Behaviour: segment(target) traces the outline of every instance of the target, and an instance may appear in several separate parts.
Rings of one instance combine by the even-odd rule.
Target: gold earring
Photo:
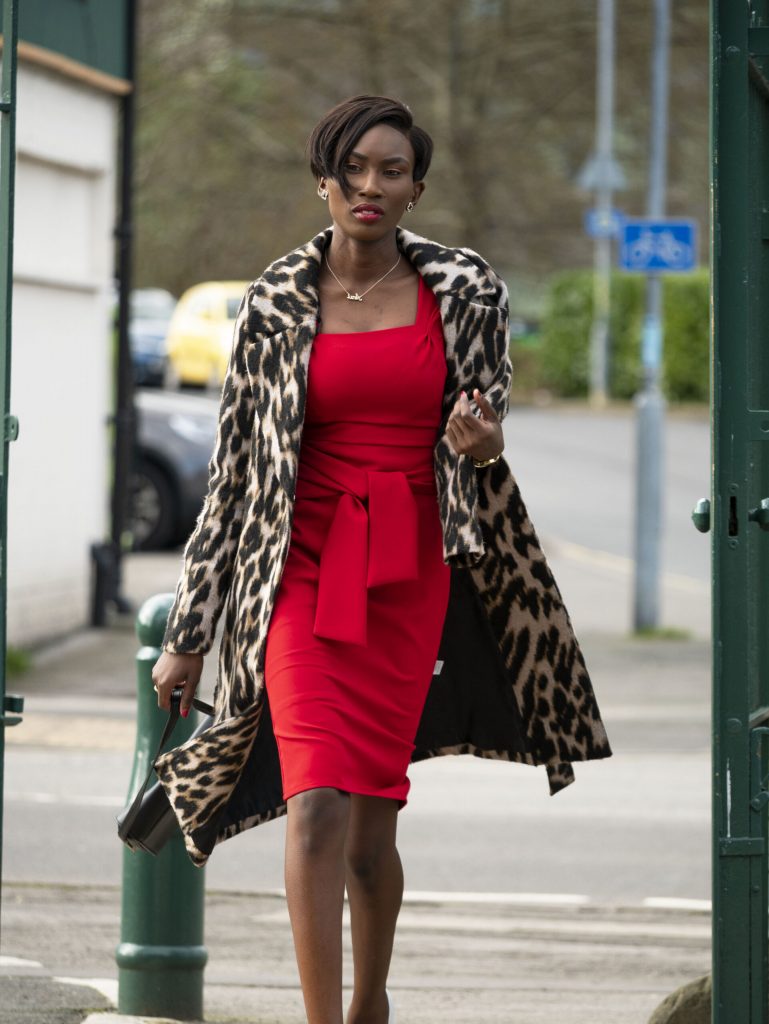
[[[327,200],[329,194],[327,189],[322,189],[319,184],[317,191],[317,193],[323,201]]]
[[[409,201],[409,202],[406,208],[408,212],[412,212],[415,207],[415,205],[413,201]]]

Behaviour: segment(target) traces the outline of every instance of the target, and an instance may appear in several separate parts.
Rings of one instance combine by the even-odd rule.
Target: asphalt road
[[[544,772],[515,766],[449,758],[411,768],[412,796],[399,824],[399,843],[409,890],[434,892],[532,893],[585,898],[590,901],[638,905],[651,898],[709,899],[708,758],[700,753],[655,754],[620,747],[610,764],[577,765],[578,783],[554,797],[548,797]],[[4,876],[10,882],[115,883],[120,877],[122,849],[115,836],[114,816],[122,805],[131,762],[130,751],[97,752],[15,747],[9,751],[6,782]],[[206,872],[210,889],[260,891],[282,888],[283,819],[249,831],[217,848]]]
[[[633,558],[636,484],[635,450],[637,441],[635,412],[626,406],[596,413],[582,407],[566,406],[539,409],[513,406],[504,423],[506,458],[515,473],[531,515],[541,535],[576,543],[596,552],[604,552],[627,559]],[[663,571],[701,581],[710,579],[708,539],[694,529],[689,515],[697,500],[710,494],[710,455],[709,424],[705,416],[674,413],[666,417],[663,465],[663,526],[660,539]]]
[[[576,765],[577,784],[550,798],[543,769],[448,757],[413,767],[410,803],[398,826],[408,888],[413,891],[536,893],[635,905],[651,898],[709,899],[709,656],[708,633],[707,539],[696,533],[688,518],[690,507],[708,488],[708,427],[705,421],[669,420],[664,589],[673,624],[688,627],[692,640],[627,640],[632,522],[628,506],[632,492],[632,416],[625,412],[513,409],[505,423],[506,449],[579,633],[615,754],[610,761]],[[83,639],[84,650],[43,659],[29,683],[28,724],[9,734],[6,779],[4,877],[15,882],[115,883],[119,878],[122,850],[114,835],[114,815],[124,803],[133,743],[133,637],[128,633],[105,650],[87,649],[99,639]],[[207,870],[211,889],[262,891],[282,887],[283,820],[259,827],[218,847]],[[137,599],[174,587],[179,567],[179,553],[135,557],[127,563],[127,586]],[[213,658],[206,662],[209,688]],[[50,836],[62,837],[53,849]]]
[[[636,472],[635,467],[636,425],[634,409],[627,406],[594,413],[576,405],[548,408],[513,407],[505,421],[506,458],[512,468],[579,635],[590,632],[628,633],[634,626],[634,556]],[[663,520],[660,537],[659,626],[708,641],[710,636],[710,538],[695,531],[689,515],[697,500],[709,494],[709,424],[703,415],[668,414],[664,434],[663,485]]]
[[[463,758],[445,758],[412,766],[410,804],[401,816],[399,832],[408,888],[421,891],[520,892],[583,896],[595,901],[637,904],[653,897],[709,899],[709,792],[708,647],[702,641],[628,641],[618,637],[588,636],[582,641],[615,755],[609,760],[576,765],[576,783],[551,798],[543,769]],[[31,882],[111,883],[120,876],[121,848],[115,837],[113,816],[122,806],[130,772],[134,730],[130,653],[133,640],[124,638],[126,672],[101,692],[55,699],[39,694],[28,696],[27,723],[10,734],[6,765],[4,876],[9,880]],[[218,847],[208,867],[208,884],[214,888],[258,891],[282,887],[283,819],[254,829]],[[40,836],[62,836],[55,852]]]

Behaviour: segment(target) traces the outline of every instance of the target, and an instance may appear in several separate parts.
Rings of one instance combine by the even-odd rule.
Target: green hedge
[[[707,270],[683,275],[669,275],[663,278],[664,343],[662,385],[666,395],[672,401],[707,401],[709,392],[709,284]],[[589,376],[589,345],[593,300],[593,274],[587,270],[559,273],[552,280],[541,330],[542,344],[540,358],[541,385],[564,397],[583,397],[587,395]],[[612,280],[612,297],[609,384],[610,395],[615,398],[631,398],[638,389],[641,380],[640,343],[644,312],[645,281],[642,275],[614,274]]]

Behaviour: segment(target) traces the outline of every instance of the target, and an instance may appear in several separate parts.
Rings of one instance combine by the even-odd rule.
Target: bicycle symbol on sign
[[[623,269],[637,271],[651,271],[656,270],[675,271],[690,270],[695,266],[696,258],[694,239],[694,226],[692,222],[659,222],[629,221],[624,224],[620,250],[620,264]]]

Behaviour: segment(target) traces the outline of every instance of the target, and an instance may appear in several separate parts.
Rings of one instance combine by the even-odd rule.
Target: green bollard
[[[208,954],[203,942],[205,873],[190,862],[180,835],[173,837],[157,856],[124,848],[121,925],[121,941],[115,952],[119,970],[118,1011],[125,1014],[170,1017],[182,1020],[203,1019],[203,974]],[[146,600],[138,614],[136,624],[138,638],[142,646],[137,655],[137,734],[133,769],[129,790],[129,802],[146,777],[168,715],[159,709],[151,678],[152,669],[161,652],[160,647],[174,595],[162,594]],[[194,710],[186,721],[180,718],[170,742],[177,746],[189,737],[196,725]]]

